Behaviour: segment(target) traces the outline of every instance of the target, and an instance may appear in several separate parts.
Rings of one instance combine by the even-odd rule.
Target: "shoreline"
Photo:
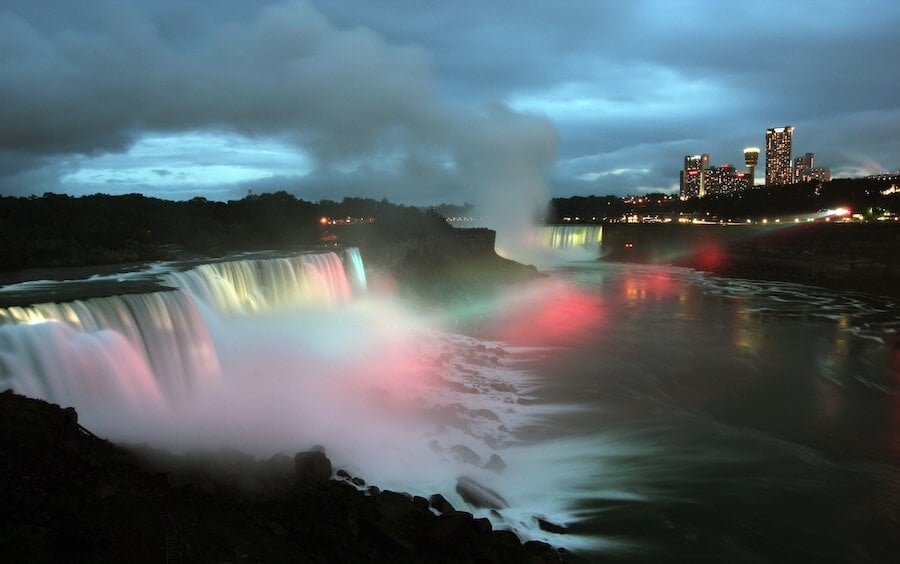
[[[824,224],[819,223],[792,228],[747,226],[732,227],[663,225],[618,225],[605,228],[603,247],[607,248],[600,260],[610,262],[655,264],[685,267],[726,277],[805,284],[837,291],[847,291],[882,297],[900,297],[900,226]]]
[[[0,448],[4,453],[2,496],[5,534],[0,540],[4,553],[25,560],[79,559],[105,561],[125,559],[219,561],[238,560],[320,562],[342,561],[443,562],[563,562],[569,552],[540,541],[521,541],[513,531],[493,528],[489,520],[453,508],[439,493],[428,499],[378,488],[333,466],[321,448],[298,452],[293,459],[283,454],[260,461],[235,451],[220,452],[199,462],[149,449],[120,446],[98,437],[80,425],[75,410],[7,391],[0,394]]]

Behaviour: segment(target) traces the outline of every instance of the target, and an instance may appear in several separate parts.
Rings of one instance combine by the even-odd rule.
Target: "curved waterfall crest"
[[[120,400],[127,404],[145,404],[185,397],[205,382],[218,380],[220,373],[219,359],[209,328],[197,303],[205,303],[215,314],[252,313],[305,304],[339,304],[366,290],[365,270],[357,248],[344,250],[342,258],[334,252],[302,254],[290,257],[228,261],[198,265],[189,270],[164,274],[163,281],[173,286],[174,290],[93,298],[62,303],[48,303],[0,308],[0,384],[32,397],[81,406]]]
[[[602,242],[602,225],[571,224],[569,225],[546,225],[540,228],[538,234],[539,240],[543,245],[553,249],[565,250],[582,249],[592,252],[599,252],[599,247]]]
[[[251,259],[203,264],[186,271],[168,273],[164,277],[165,283],[188,292],[220,314],[260,312],[304,304],[336,304],[348,302],[355,293],[364,292],[366,287],[365,273],[358,249],[346,249],[344,253],[348,266],[335,252],[298,254],[294,256],[263,259]]]

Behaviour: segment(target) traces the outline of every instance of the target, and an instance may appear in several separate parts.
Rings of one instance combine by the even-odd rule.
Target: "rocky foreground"
[[[95,436],[78,424],[76,411],[5,391],[0,396],[0,552],[7,561],[182,561],[215,562],[239,561],[350,562],[560,562],[566,553],[534,540],[523,544],[512,531],[493,530],[489,521],[455,509],[439,494],[427,499],[367,486],[362,480],[332,467],[323,450],[300,452],[293,458],[281,455],[259,462],[237,452],[216,454],[214,466],[159,452],[147,463],[149,449],[127,450]],[[492,492],[461,481],[462,493],[490,504]]]

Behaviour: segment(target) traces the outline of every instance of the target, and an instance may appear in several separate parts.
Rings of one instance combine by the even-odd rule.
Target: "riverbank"
[[[837,290],[900,297],[900,227],[894,225],[850,224],[817,222],[808,224],[760,225],[747,226],[623,224],[604,226],[603,260],[617,262],[632,262],[681,266],[725,276],[751,279],[802,283]]]
[[[423,308],[456,306],[474,301],[516,284],[541,276],[535,266],[522,264],[499,256],[495,250],[496,231],[482,228],[465,229],[454,228],[444,233],[424,237],[412,238],[387,244],[374,243],[363,238],[348,241],[360,248],[368,274],[375,284],[386,283],[393,286],[401,293],[416,300]]]
[[[439,495],[427,499],[379,489],[333,467],[322,450],[300,452],[293,458],[280,454],[262,462],[233,451],[182,458],[144,449],[124,449],[92,434],[79,424],[76,411],[8,392],[0,393],[0,480],[0,505],[3,509],[0,551],[16,561],[140,561],[446,562],[560,562],[563,553],[539,542],[521,542],[512,531],[493,530],[489,521],[455,509]]]

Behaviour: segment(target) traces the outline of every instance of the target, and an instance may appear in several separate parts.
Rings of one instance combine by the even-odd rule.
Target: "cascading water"
[[[361,254],[358,248],[352,247],[344,250],[344,263],[347,274],[353,289],[356,294],[363,294],[367,292],[367,279],[364,265]]]
[[[0,356],[3,360],[0,377],[15,389],[53,401],[71,401],[70,394],[95,396],[103,388],[134,399],[161,395],[171,398],[183,397],[202,382],[217,379],[219,370],[217,357],[205,323],[192,300],[182,292],[175,291],[96,298],[60,304],[50,303],[0,309]]]
[[[261,312],[307,304],[332,304],[348,302],[354,290],[365,291],[365,274],[361,267],[358,271],[352,257],[361,262],[357,249],[347,249],[347,255],[353,267],[353,285],[349,279],[343,263],[338,255],[332,252],[303,254],[289,257],[255,260],[243,260],[203,264],[187,271],[170,273],[164,277],[164,282],[186,291],[221,314]]]
[[[682,269],[580,262],[486,303],[475,328],[482,339],[442,331],[440,322],[389,297],[361,293],[366,278],[357,251],[288,258],[221,262],[167,275],[171,291],[0,310],[0,385],[77,408],[84,426],[109,439],[176,449],[225,445],[262,457],[324,444],[334,464],[379,486],[425,496],[440,492],[457,508],[491,518],[494,524],[568,549],[613,551],[622,560],[722,561],[819,560],[888,561],[894,536],[869,525],[898,522],[888,503],[899,481],[895,467],[876,462],[896,460],[896,432],[891,423],[900,372],[896,305],[882,307],[836,295],[814,300],[809,289],[773,291],[773,284],[725,283]],[[497,491],[509,504],[495,512],[470,506],[455,487],[461,475]],[[496,453],[508,466],[499,473],[483,466]],[[546,531],[545,522],[570,527],[564,536]]]
[[[529,407],[521,404],[523,374],[515,368],[515,355],[498,344],[441,332],[433,323],[391,299],[366,295],[365,267],[357,249],[346,249],[341,256],[333,252],[287,257],[216,262],[162,274],[161,281],[173,290],[0,310],[0,375],[4,384],[19,392],[77,408],[82,422],[93,431],[116,441],[143,442],[175,449],[228,445],[262,457],[324,444],[335,463],[381,486],[423,495],[440,492],[459,508],[468,506],[453,487],[463,473],[494,489],[502,490],[498,474],[458,459],[461,445],[485,460],[514,440],[512,433],[529,419]],[[512,508],[506,510],[507,527],[523,528]],[[522,501],[521,492],[502,491],[511,500]]]
[[[539,229],[537,237],[541,244],[552,249],[561,250],[582,250],[597,254],[599,253],[599,247],[602,242],[602,226],[598,225],[546,225]]]

